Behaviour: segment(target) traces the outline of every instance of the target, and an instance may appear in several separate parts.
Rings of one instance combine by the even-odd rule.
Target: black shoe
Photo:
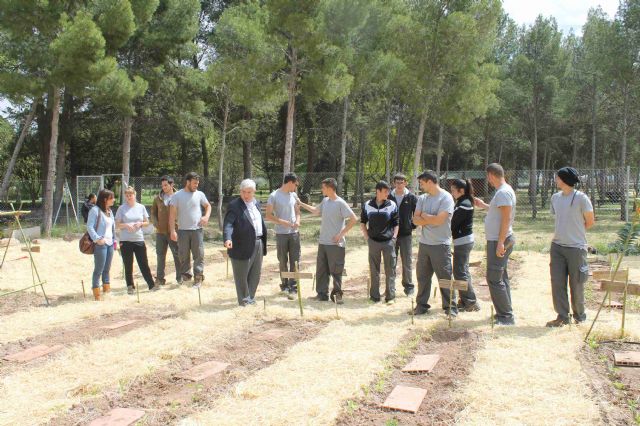
[[[157,286],[159,285],[162,286],[166,285],[166,280],[164,279],[156,278],[155,281],[154,285]]]
[[[335,303],[339,305],[342,305],[344,303],[342,298],[342,294],[336,294],[333,298]]]
[[[295,300],[297,296],[297,292],[293,291],[289,291],[291,292],[287,292],[286,296],[288,300]]]
[[[158,292],[156,291],[160,290],[160,286],[158,285],[154,285],[150,287],[149,286],[149,291],[152,292]]]
[[[127,294],[131,295],[135,294],[135,288],[132,286],[128,286],[127,289]]]
[[[501,326],[515,326],[515,321],[499,320],[498,319],[495,323],[496,325]]]
[[[309,300],[316,301],[326,302],[329,301],[329,297],[318,294],[318,295],[309,298]]]
[[[550,321],[546,323],[546,327],[552,328],[561,327],[570,324],[570,320],[558,317],[554,320]]]
[[[380,299],[376,299],[372,297],[370,297],[369,300],[373,303],[379,303],[380,301]]]
[[[421,306],[417,306],[413,311],[413,315],[423,315],[428,314],[429,310],[429,308]],[[411,316],[411,311],[410,314]]]
[[[182,282],[185,283],[186,283],[192,280],[192,276],[189,274],[183,274],[182,277]]]
[[[411,295],[414,295],[415,291],[413,288],[412,289],[406,290],[405,288],[404,293],[407,297],[413,296]]]

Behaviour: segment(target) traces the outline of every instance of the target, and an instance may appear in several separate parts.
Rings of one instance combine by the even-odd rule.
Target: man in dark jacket
[[[95,194],[91,193],[86,197],[86,198],[81,207],[81,213],[83,217],[85,225],[87,222],[89,213],[94,206],[95,208],[97,198]]]
[[[390,188],[387,182],[381,181],[376,184],[376,196],[371,200],[363,204],[361,212],[361,230],[368,243],[369,253],[369,263],[371,283],[370,290],[370,299],[375,303],[379,302],[381,297],[379,288],[380,282],[380,270],[381,258],[384,258],[385,278],[385,300],[387,304],[395,304],[395,269],[396,265],[395,242],[398,232],[398,212],[395,202],[388,199]]]
[[[398,209],[399,231],[395,246],[395,254],[397,259],[399,251],[402,262],[402,284],[404,289],[404,293],[408,296],[414,294],[414,285],[412,281],[412,236],[413,230],[417,227],[413,224],[412,219],[417,203],[417,197],[406,188],[407,184],[407,179],[405,175],[397,173],[394,177],[394,185],[395,189],[389,194],[389,199],[395,202]]]
[[[174,264],[176,271],[176,282],[181,285],[182,281],[180,262],[178,251],[178,245],[176,241],[172,241],[170,237],[169,217],[170,211],[169,202],[175,193],[174,182],[173,178],[165,176],[161,178],[161,191],[154,199],[152,204],[150,217],[156,231],[156,248],[157,262],[156,285],[166,285],[165,269],[167,249],[170,249],[174,260]]]
[[[224,245],[228,250],[228,254],[231,261],[239,306],[255,305],[255,296],[260,279],[263,256],[267,254],[267,229],[261,214],[259,203],[254,197],[256,186],[254,180],[246,179],[240,183],[240,197],[230,202],[224,220],[223,231]]]

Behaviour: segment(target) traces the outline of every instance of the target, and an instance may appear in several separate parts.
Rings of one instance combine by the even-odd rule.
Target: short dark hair
[[[186,174],[184,178],[185,182],[186,182],[196,179],[194,180],[200,180],[200,176],[195,172],[190,172]]]
[[[401,173],[396,173],[393,178],[393,182],[400,180],[407,182],[407,176]]]
[[[161,178],[161,182],[166,181],[169,185],[174,184],[174,179],[171,177],[166,175]]]
[[[436,184],[438,184],[438,177],[434,171],[429,170],[424,172],[418,176],[418,180],[427,181],[431,181]]]
[[[91,200],[92,198],[96,197],[96,194],[92,193],[89,193],[86,198],[87,201]]]
[[[486,168],[486,172],[495,176],[499,178],[504,178],[505,174],[503,167],[498,163],[490,163]]]
[[[298,182],[298,178],[296,174],[294,173],[288,173],[284,175],[283,183],[286,184],[290,182]]]
[[[115,193],[107,189],[102,189],[104,190],[100,190],[97,199],[96,204],[102,211],[106,213],[107,208],[106,207],[106,201],[112,198],[115,198]]]
[[[375,189],[377,191],[383,190],[384,189],[389,190],[390,188],[390,186],[386,181],[382,180],[376,184]]]
[[[336,179],[332,178],[327,178],[323,180],[322,180],[321,184],[331,188],[335,191],[337,191],[337,183]]]

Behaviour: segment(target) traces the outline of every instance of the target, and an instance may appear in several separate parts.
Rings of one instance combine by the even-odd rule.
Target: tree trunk
[[[485,145],[484,166],[485,171],[489,164],[490,144],[490,140],[489,125],[488,120],[485,124],[484,139],[485,137]],[[487,196],[489,192],[488,181],[487,179],[484,179],[483,188],[483,196]]]
[[[439,124],[438,143],[437,147],[436,160],[436,176],[440,177],[442,157],[443,152],[442,148],[443,144],[444,126],[441,124]]]
[[[49,146],[48,166],[47,171],[43,204],[43,232],[47,238],[51,236],[53,213],[53,196],[54,182],[56,174],[56,161],[59,117],[60,101],[60,92],[58,88],[54,86],[52,93],[53,97],[52,104],[51,136]]]
[[[315,171],[316,153],[316,135],[315,126],[312,122],[312,125],[308,128],[307,133],[307,174],[304,180],[303,189],[303,194],[309,194],[312,189],[313,181],[313,175]]]
[[[593,92],[593,96],[591,116],[592,137],[591,146],[591,169],[589,183],[591,190],[591,200],[594,207],[596,204],[596,179],[595,175],[596,163],[596,152],[597,130],[597,93],[596,78],[594,74]]]
[[[0,200],[6,200],[8,189],[16,162],[25,139],[28,133],[35,115],[40,99],[39,97],[33,101],[30,111],[25,119],[17,141],[13,151],[13,153],[6,170],[3,179],[2,184],[0,187]]]
[[[628,189],[626,185],[626,161],[628,137],[629,105],[629,101],[630,89],[628,84],[624,86],[623,101],[623,112],[622,135],[620,158],[619,185],[621,197],[620,198],[620,204],[621,220],[625,220],[626,200],[628,196]]]
[[[243,175],[245,179],[250,179],[253,177],[252,170],[252,152],[251,154],[252,145],[251,140],[245,140],[242,142],[243,148]]]
[[[389,109],[387,120],[386,139],[385,162],[385,175],[387,183],[391,183],[391,149],[390,145],[391,129],[391,103]]]
[[[532,212],[532,218],[535,219],[537,215],[536,194],[537,196],[537,159],[538,151],[537,106],[537,102],[534,101],[533,122],[533,136],[531,154],[531,160],[529,178],[530,178],[529,187],[529,195]]]
[[[223,223],[222,208],[224,198],[223,187],[224,156],[225,154],[227,130],[229,113],[230,106],[229,97],[227,96],[225,103],[223,122],[221,144],[219,164],[218,179],[218,195],[219,195],[217,208],[219,228],[222,232],[223,227]]]
[[[542,178],[541,208],[544,209],[546,205],[546,200],[548,195],[548,191],[549,183],[547,178],[548,164],[549,159],[548,154],[548,141],[545,141],[544,147],[543,158],[543,171],[541,172]]]
[[[414,161],[412,183],[412,188],[415,192],[419,191],[417,178],[420,172],[422,161],[422,150],[423,140],[427,118],[427,113],[426,111],[422,113],[419,128],[418,136],[416,146]]]
[[[210,163],[208,150],[206,142],[206,137],[202,137],[200,141],[201,143],[201,150],[203,169],[203,176],[205,180],[209,178],[209,173]]]
[[[133,117],[128,115],[124,117],[123,126],[123,136],[122,159],[122,167],[123,181],[122,185],[123,189],[129,185],[130,173],[130,163],[131,145],[131,141],[133,121]]]
[[[355,206],[363,202],[364,184],[364,158],[366,134],[365,129],[363,124],[359,131],[359,135],[358,152],[356,162],[356,180],[354,196],[353,201]]]
[[[349,105],[349,97],[345,96],[343,103],[343,109],[342,132],[341,136],[340,159],[337,184],[338,182],[338,194],[343,195],[344,181],[344,177],[346,165],[346,156],[347,134],[348,109]]]
[[[400,153],[400,142],[401,124],[400,117],[398,117],[396,128],[395,146],[394,151],[394,172],[402,172],[403,164]]]
[[[297,53],[295,48],[290,48],[291,60],[291,68],[287,87],[288,95],[288,102],[287,117],[284,152],[283,165],[283,173],[286,174],[291,172],[291,157],[293,141],[293,125],[295,113],[295,102],[297,87],[296,83],[297,75]]]
[[[579,146],[578,140],[580,140],[576,137],[576,133],[574,129],[571,134],[572,150],[572,164],[571,162],[572,167],[576,167],[577,163],[578,151],[578,144]]]
[[[56,177],[54,197],[54,209],[57,209],[63,198],[64,185],[66,178],[66,149],[71,140],[73,132],[73,123],[74,101],[73,96],[69,90],[65,88],[62,113],[60,117],[60,129],[58,143],[57,154]]]

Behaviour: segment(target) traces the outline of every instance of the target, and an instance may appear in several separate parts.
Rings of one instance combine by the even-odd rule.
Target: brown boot
[[[94,288],[92,289],[94,297],[96,301],[100,301],[101,299],[100,292],[100,288]]]
[[[103,287],[103,293],[106,294],[111,292],[110,288],[110,284],[103,284],[102,289]]]

